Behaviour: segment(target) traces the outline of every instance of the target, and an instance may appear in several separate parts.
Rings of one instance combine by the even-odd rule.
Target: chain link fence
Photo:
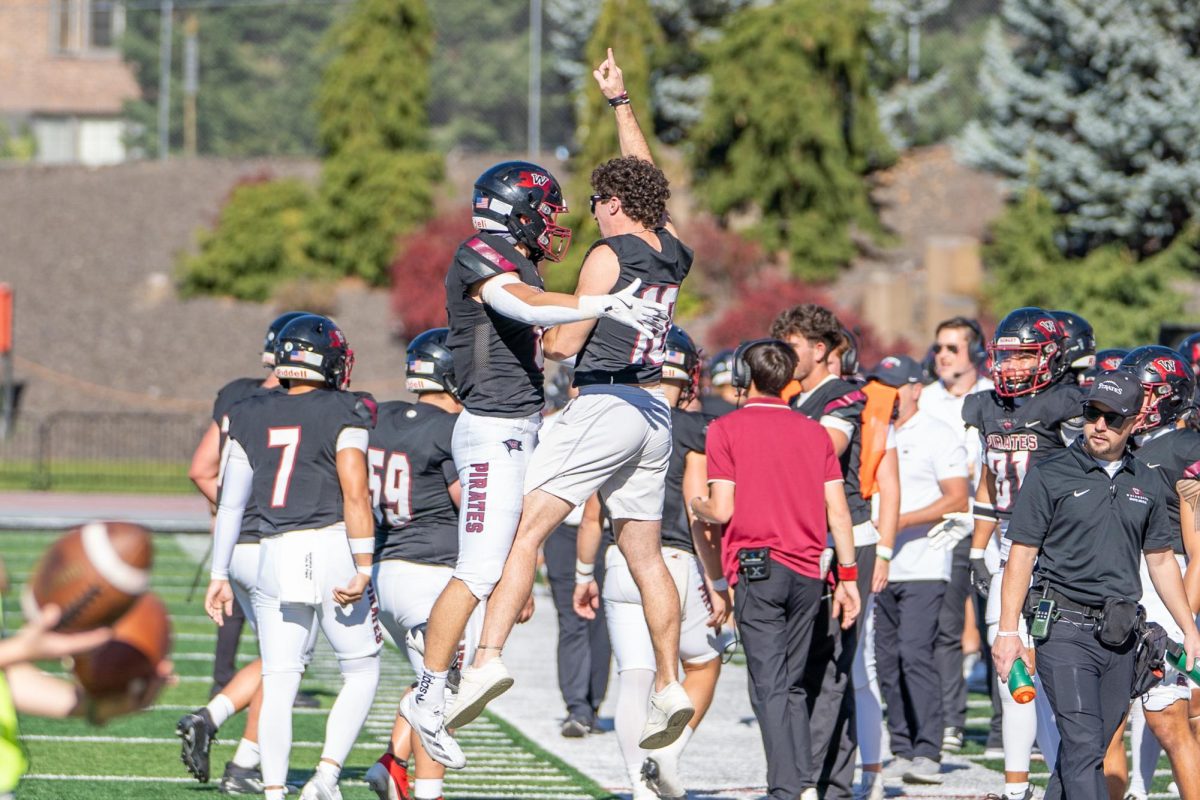
[[[181,414],[69,412],[60,412],[43,417],[22,419],[11,436],[0,443],[0,489],[166,493],[195,491],[187,475],[194,449],[211,420],[203,416]]]

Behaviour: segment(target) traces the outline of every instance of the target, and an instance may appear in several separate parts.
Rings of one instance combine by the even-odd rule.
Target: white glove
[[[662,336],[670,324],[669,309],[663,304],[635,296],[635,292],[641,287],[641,279],[636,279],[620,293],[592,296],[581,296],[578,301],[580,310],[594,317],[606,317],[635,329],[645,336],[652,338]]]
[[[930,547],[941,550],[949,550],[954,548],[960,541],[973,533],[974,529],[974,517],[968,512],[958,512],[944,515],[943,521],[931,528],[927,535]]]

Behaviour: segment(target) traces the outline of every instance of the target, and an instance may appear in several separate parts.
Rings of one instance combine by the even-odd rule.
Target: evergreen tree
[[[1019,189],[1037,187],[1063,219],[1062,244],[1068,254],[1082,255],[1111,242],[1123,243],[1137,257],[1164,249],[1195,218],[1200,202],[1200,62],[1196,48],[1200,27],[1195,3],[1182,0],[1005,0],[1002,10],[1003,27],[997,25],[989,32],[980,80],[987,112],[963,134],[960,151],[969,163],[1004,175]]]
[[[1063,255],[1061,245],[1065,235],[1064,218],[1056,214],[1048,198],[1035,188],[1028,189],[993,225],[991,243],[985,248],[984,256],[988,269],[988,304],[996,318],[1021,305],[1069,309],[1081,314],[1093,324],[1102,347],[1131,347],[1156,341],[1160,322],[1182,318],[1184,300],[1175,286],[1200,265],[1196,247],[1200,240],[1200,230],[1190,226],[1165,250],[1138,263],[1136,254],[1119,242],[1101,246],[1082,258],[1071,259]]]
[[[311,104],[325,59],[317,46],[340,10],[333,4],[312,3],[269,7],[229,5],[190,10],[199,21],[197,120],[197,151],[202,154],[229,157],[308,154],[316,152],[316,115]],[[126,32],[121,41],[122,57],[131,64],[141,91],[141,99],[127,103],[126,114],[137,132],[130,145],[149,154],[157,154],[157,110],[161,13],[145,8],[128,12]],[[183,15],[177,12],[174,26],[170,140],[175,147],[182,143],[182,107]]]
[[[312,237],[310,252],[316,262],[332,267],[338,274],[359,276],[376,285],[386,282],[397,235],[433,215],[433,189],[441,174],[441,158],[427,147],[429,74],[433,35],[429,16],[423,0],[360,0],[331,33],[327,45],[335,54],[323,76],[317,100],[320,143],[327,154],[311,222]]]
[[[788,251],[793,272],[806,278],[829,279],[854,255],[850,226],[879,230],[863,176],[892,157],[877,120],[868,70],[870,13],[867,0],[784,0],[735,15],[709,55],[712,90],[701,122],[690,132],[698,196],[718,215],[749,214],[757,217],[756,231],[768,249]]]

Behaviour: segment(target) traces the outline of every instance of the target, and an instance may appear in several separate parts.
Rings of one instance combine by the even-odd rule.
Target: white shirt
[[[955,396],[948,391],[940,380],[923,388],[918,404],[920,410],[928,413],[948,426],[959,435],[960,441],[965,445],[971,481],[970,491],[973,497],[981,471],[981,442],[977,432],[970,432],[966,429],[962,416],[962,409],[966,395],[994,389],[994,383],[987,377],[980,377],[964,396]]]
[[[968,477],[966,449],[957,432],[927,412],[919,411],[896,430],[901,494],[900,513],[905,514],[928,506],[943,497],[939,482],[947,479]],[[926,536],[932,524],[923,524],[898,531],[888,581],[949,580],[953,550],[930,550]]]

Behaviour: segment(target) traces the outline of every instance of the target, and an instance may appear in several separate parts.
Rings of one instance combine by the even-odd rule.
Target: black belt
[[[1059,616],[1068,621],[1078,624],[1095,624],[1100,622],[1102,618],[1102,608],[1079,603],[1067,597],[1052,587],[1045,587],[1045,596],[1055,601],[1057,612]],[[1042,596],[1043,588],[1036,586],[1030,590],[1030,597],[1036,606],[1036,600]]]

